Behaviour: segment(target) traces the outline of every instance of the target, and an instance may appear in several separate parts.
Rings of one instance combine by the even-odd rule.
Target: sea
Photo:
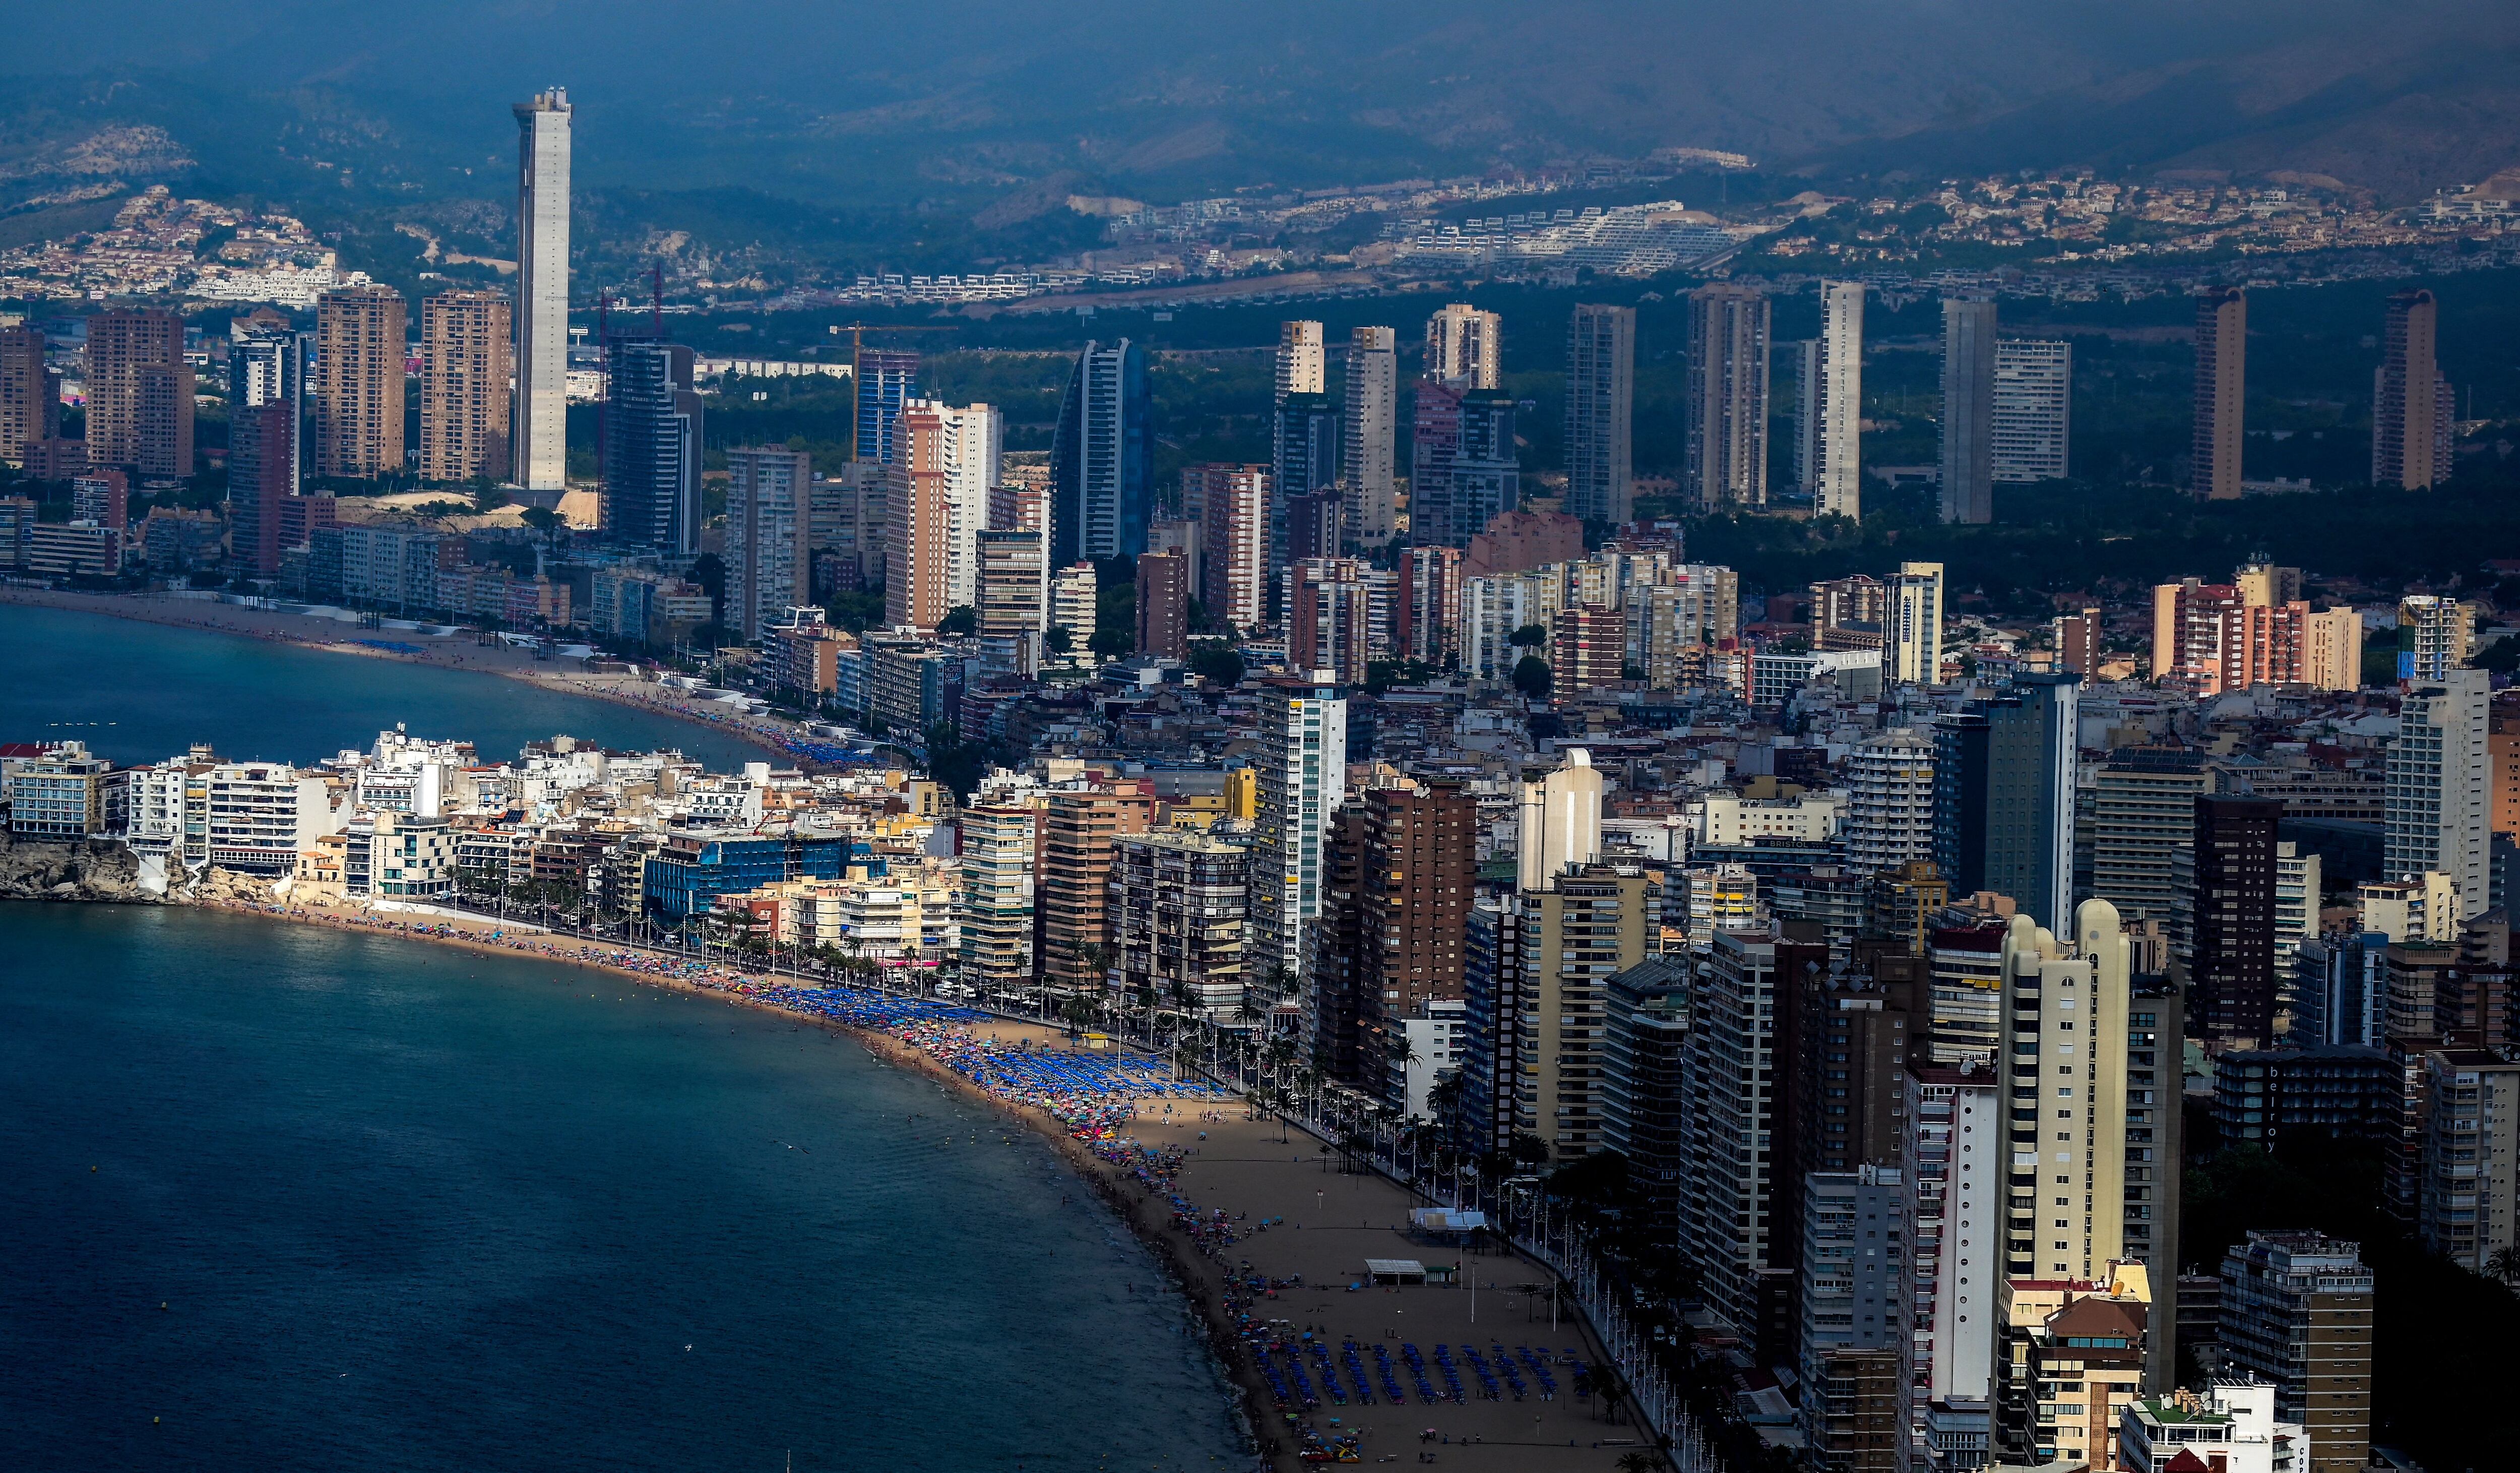
[[[0,1462],[11,1469],[483,1470],[1202,1470],[1243,1466],[1223,1381],[1187,1311],[1144,1252],[1040,1139],[835,1036],[748,1009],[545,963],[216,911],[25,903],[0,905]]]
[[[234,1470],[986,1470],[1169,1473],[1244,1466],[1225,1380],[1152,1262],[1045,1142],[843,1038],[762,1013],[545,963],[220,911],[0,902],[0,1468]],[[0,743],[78,735],[117,761],[155,760],[207,741],[222,755],[306,760],[366,744],[394,721],[501,754],[559,731],[616,748],[677,747],[719,764],[756,758],[745,745],[674,719],[500,679],[78,614],[0,606]]]
[[[96,754],[125,763],[159,761],[205,742],[223,759],[309,762],[372,745],[379,732],[402,724],[415,736],[472,740],[486,759],[513,760],[526,743],[562,734],[615,750],[678,749],[721,771],[769,757],[762,748],[719,729],[619,704],[561,693],[496,675],[315,650],[266,640],[64,610],[0,604],[0,743],[80,739]]]

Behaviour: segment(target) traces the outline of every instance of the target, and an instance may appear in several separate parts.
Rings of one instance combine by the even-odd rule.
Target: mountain
[[[788,0],[698,8],[684,0],[417,0],[372,10],[316,0],[272,0],[248,12],[168,0],[97,0],[17,17],[0,70],[0,210],[99,182],[187,177],[202,188],[307,201],[314,213],[462,197],[496,203],[513,187],[511,102],[557,82],[578,103],[578,180],[626,203],[693,191],[741,192],[807,226],[878,220],[904,241],[958,240],[1040,218],[1035,202],[1072,190],[1161,201],[1250,186],[1314,187],[1692,146],[1731,149],[1813,178],[2052,166],[2317,171],[2399,200],[2520,161],[2520,9],[2502,0],[1570,0],[1547,6],[1472,0],[1435,8],[1355,0],[1117,0],[1050,10],[1010,0],[935,0],[920,7]]]

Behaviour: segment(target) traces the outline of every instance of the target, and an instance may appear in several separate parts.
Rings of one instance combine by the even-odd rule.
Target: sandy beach
[[[1269,1469],[1299,1469],[1304,1445],[1355,1436],[1359,1460],[1488,1470],[1607,1470],[1650,1437],[1634,1419],[1605,1420],[1601,1403],[1574,1395],[1575,1362],[1603,1363],[1598,1344],[1571,1317],[1552,1325],[1544,1269],[1512,1254],[1470,1255],[1410,1235],[1408,1191],[1376,1174],[1343,1174],[1314,1136],[1251,1116],[1241,1103],[1137,1098],[1114,1139],[1088,1141],[1051,1115],[986,1090],[901,1036],[802,1019],[849,1035],[885,1062],[917,1070],[1048,1139],[1168,1268],[1209,1328],[1210,1343],[1239,1390]],[[337,906],[235,904],[223,908],[582,967],[799,1019],[799,1013],[715,986],[605,960],[655,954],[476,919]],[[1250,1346],[1254,1329],[1265,1343],[1298,1344],[1308,1328],[1327,1345],[1348,1404],[1321,1395],[1321,1358],[1300,1360],[1322,1405],[1279,1409]],[[1462,1265],[1460,1283],[1363,1287],[1366,1258],[1414,1259],[1432,1266]],[[970,1036],[1057,1051],[1073,1046],[1058,1029],[992,1018],[966,1026]],[[1467,1401],[1421,1401],[1402,1348],[1415,1345],[1439,1398],[1444,1391],[1435,1346],[1448,1346]],[[1526,1395],[1485,1399],[1466,1356],[1473,1350],[1493,1363],[1512,1356]],[[1373,1388],[1373,1404],[1362,1404],[1342,1356],[1352,1341]],[[1379,1345],[1391,1362],[1404,1399],[1387,1398],[1372,1353]],[[1525,1350],[1556,1379],[1555,1395],[1546,1395]],[[1204,1246],[1191,1233],[1186,1217],[1209,1222]],[[1283,1379],[1288,1354],[1273,1354]]]
[[[369,630],[324,618],[158,594],[97,594],[18,586],[0,586],[0,603],[51,608],[265,640],[327,653],[477,672],[520,681],[556,692],[634,707],[736,735],[784,761],[795,761],[781,740],[806,735],[798,725],[779,718],[745,714],[714,702],[694,700],[632,673],[598,673],[569,668],[501,642],[476,643],[469,638],[436,638],[394,630]],[[375,640],[415,646],[413,652],[382,649],[358,641]]]

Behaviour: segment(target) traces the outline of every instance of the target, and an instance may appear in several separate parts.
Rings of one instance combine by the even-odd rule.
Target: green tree
[[[1546,644],[1549,634],[1543,625],[1537,622],[1520,626],[1509,637],[1509,644],[1516,647],[1536,649]]]
[[[1203,640],[1191,643],[1188,665],[1190,672],[1220,686],[1231,687],[1238,684],[1245,673],[1246,664],[1239,652],[1227,640]]]
[[[1517,691],[1535,701],[1548,699],[1554,680],[1551,667],[1536,655],[1527,655],[1515,665],[1512,674],[1512,684]]]
[[[1088,648],[1092,653],[1113,659],[1121,658],[1135,652],[1137,638],[1132,630],[1103,627],[1096,630],[1088,639]]]
[[[976,613],[971,606],[958,606],[947,613],[935,626],[938,634],[967,635],[975,633],[977,628]]]

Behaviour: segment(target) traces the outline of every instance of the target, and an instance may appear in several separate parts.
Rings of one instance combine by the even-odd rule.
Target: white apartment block
[[[2000,483],[2028,483],[2066,477],[2070,435],[2071,344],[2064,341],[2000,340],[1996,347],[1993,425],[1993,480]]]
[[[1896,728],[1868,738],[1850,754],[1847,764],[1849,803],[1846,829],[1848,865],[1858,872],[1868,874],[1933,856],[1934,747],[1931,738],[1912,728]]]

